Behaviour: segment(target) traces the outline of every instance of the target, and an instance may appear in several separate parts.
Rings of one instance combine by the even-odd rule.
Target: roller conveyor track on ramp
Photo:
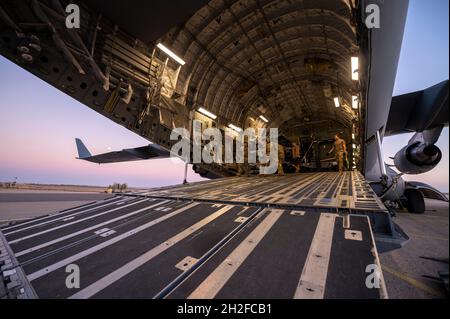
[[[366,271],[374,266],[380,269],[369,217],[360,215],[349,215],[340,210],[296,205],[296,209],[225,203],[204,202],[187,199],[153,198],[147,193],[94,203],[86,206],[3,228],[0,265],[0,277],[10,298],[235,298],[387,298],[386,288],[379,271],[379,286],[372,287],[365,284],[372,273]],[[75,264],[80,269],[80,288],[67,288],[66,281],[70,274],[67,267]],[[254,186],[253,191],[264,192],[269,195],[284,190],[283,182],[266,186],[264,190]],[[335,185],[340,184],[339,193],[349,192],[349,180],[330,175]],[[296,183],[290,193],[299,194],[303,182],[311,187],[311,180]],[[321,183],[324,195],[338,192]],[[23,277],[11,276],[14,269]],[[204,187],[212,182],[196,184]],[[279,191],[271,191],[274,186]],[[34,293],[24,294],[25,290]],[[310,187],[307,192],[314,192]]]
[[[269,175],[265,176],[235,177],[171,187],[161,188],[139,193],[138,196],[193,200],[200,200],[206,202],[217,202],[260,206],[264,205],[277,206],[281,208],[298,207],[298,206],[337,209],[349,209],[359,211],[387,212],[386,208],[359,172],[351,172],[337,173],[325,172],[323,173],[307,173],[278,176]]]

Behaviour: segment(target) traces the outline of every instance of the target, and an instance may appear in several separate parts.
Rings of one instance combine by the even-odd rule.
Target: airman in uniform
[[[292,153],[293,163],[296,169],[296,173],[300,172],[300,166],[301,162],[300,155],[300,148],[299,144],[295,143],[292,143]]]
[[[348,154],[346,145],[346,141],[342,138],[340,134],[336,134],[334,137],[334,143],[333,147],[328,154],[331,154],[334,150],[336,158],[336,159],[338,163],[339,173],[343,173],[344,169],[344,155],[346,160],[348,161]]]
[[[280,143],[278,146],[278,175],[285,175],[284,172],[283,165],[284,160],[285,162],[285,152],[284,148]]]

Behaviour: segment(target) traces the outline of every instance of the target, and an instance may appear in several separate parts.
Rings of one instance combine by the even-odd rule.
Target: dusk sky
[[[0,56],[0,181],[12,181],[16,176],[20,182],[93,185],[106,186],[115,182],[127,183],[131,186],[140,187],[151,187],[178,184],[183,181],[184,163],[174,163],[170,160],[160,160],[104,165],[100,166],[74,159],[77,155],[74,139],[79,136],[93,154],[147,145],[148,141],[109,120],[27,72]],[[394,96],[426,88],[447,79],[449,75],[449,37],[448,0],[410,0],[410,7]],[[430,173],[417,176],[406,176],[410,180],[422,181],[448,193],[449,185],[449,135],[447,127],[438,144],[444,155],[441,164]],[[406,145],[412,135],[402,135],[385,139],[384,148],[387,163],[393,163],[389,158]],[[201,180],[201,178],[190,172],[189,181]]]

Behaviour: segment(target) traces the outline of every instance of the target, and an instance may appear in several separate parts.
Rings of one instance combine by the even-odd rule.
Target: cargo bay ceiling
[[[251,126],[251,119],[258,119],[261,114],[269,121],[269,126],[278,127],[284,132],[313,123],[326,123],[349,128],[355,115],[350,107],[357,88],[351,77],[351,57],[358,54],[356,27],[353,16],[354,6],[350,1],[325,0],[281,1],[248,0],[242,1],[216,0],[208,3],[185,23],[174,28],[160,40],[188,62],[181,70],[176,91],[181,93],[185,104],[190,108],[203,107],[218,115],[221,122],[235,124],[240,127]],[[334,97],[340,97],[343,108],[336,109]]]
[[[359,0],[300,0],[122,1],[1,0],[0,5],[0,50],[3,55],[91,108],[144,137],[169,149],[172,144],[169,137],[172,127],[187,126],[193,118],[201,119],[207,124],[224,128],[232,124],[240,128],[255,127],[278,127],[283,135],[293,141],[302,136],[320,138],[331,137],[333,132],[342,131],[348,136],[356,131],[360,110],[351,107],[354,95],[364,103],[364,93],[360,84],[365,77],[361,70],[359,81],[352,81],[351,56],[360,56],[361,31]],[[71,2],[81,6],[81,29],[76,31],[66,29],[64,7]],[[183,60],[181,64],[157,48],[161,43]],[[213,120],[198,113],[200,107],[215,115]],[[228,175],[217,171],[217,175]]]

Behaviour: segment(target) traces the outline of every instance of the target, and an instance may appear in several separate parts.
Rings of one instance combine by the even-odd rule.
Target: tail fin
[[[84,144],[81,140],[81,139],[76,138],[75,140],[76,142],[79,158],[82,159],[87,158],[92,156],[91,154]]]

